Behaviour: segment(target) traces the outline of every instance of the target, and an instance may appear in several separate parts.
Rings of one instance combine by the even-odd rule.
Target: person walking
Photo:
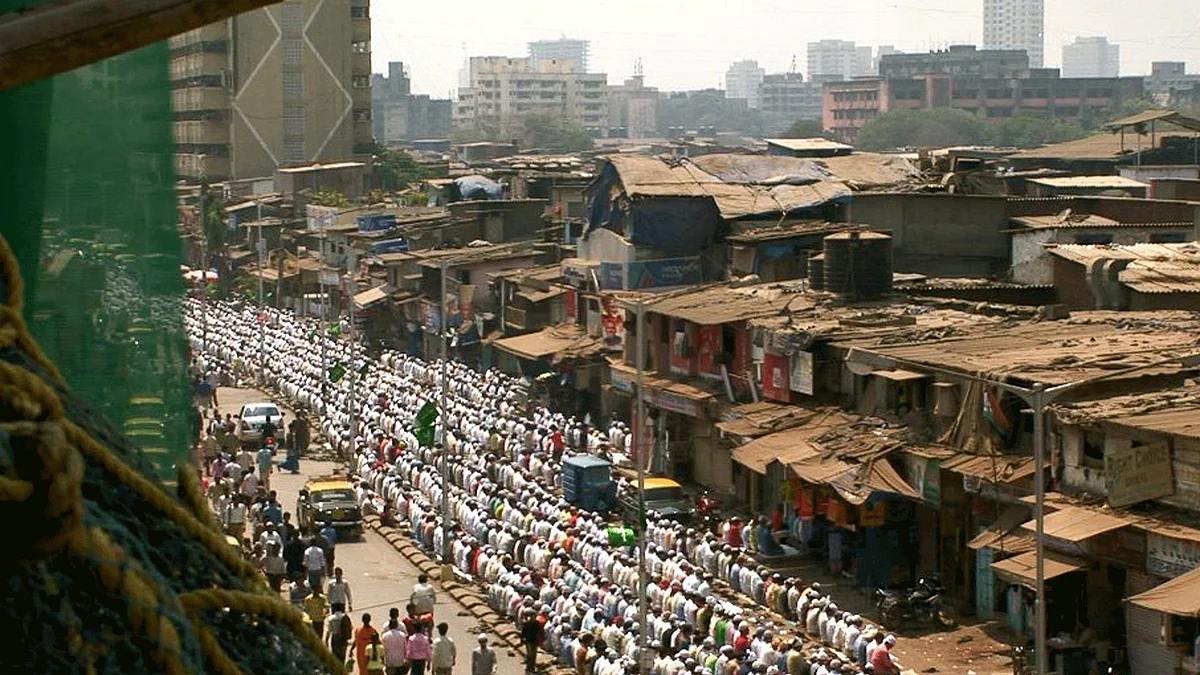
[[[351,620],[345,612],[345,605],[337,604],[331,605],[333,613],[328,617],[325,632],[328,645],[338,663],[345,663],[347,648],[353,632],[353,628]]]
[[[479,634],[477,638],[479,645],[472,653],[471,668],[471,675],[495,675],[497,659],[495,651],[489,647],[489,638],[487,634]]]
[[[270,490],[270,479],[273,469],[273,457],[274,453],[270,445],[266,444],[264,440],[264,446],[257,452],[256,461],[259,480],[259,484],[266,489]]]
[[[386,675],[384,663],[386,658],[386,648],[382,645],[380,636],[376,633],[372,639],[372,643],[367,647],[366,652],[367,657],[365,675]]]
[[[326,596],[322,594],[320,587],[312,587],[310,594],[304,600],[304,608],[309,618],[314,631],[320,639],[323,634],[323,629],[329,606]]]
[[[437,625],[438,637],[434,640],[432,660],[433,671],[434,675],[451,675],[457,659],[457,649],[453,639],[448,635],[449,623],[443,622]]]
[[[308,584],[310,588],[322,587],[326,569],[325,554],[322,548],[315,543],[310,543],[304,554],[303,561],[306,574],[308,578]]]
[[[410,675],[424,675],[426,665],[432,654],[431,644],[427,633],[428,627],[422,623],[417,624],[415,632],[408,637],[406,653],[409,661]]]
[[[437,600],[437,595],[436,590],[429,582],[427,574],[420,574],[410,596],[410,603],[415,606],[418,614],[432,614]]]
[[[351,589],[348,583],[344,578],[342,568],[336,567],[334,570],[334,578],[329,581],[327,586],[326,593],[331,603],[335,602],[345,604],[349,611],[353,611],[353,605]]]
[[[385,650],[385,675],[406,675],[408,671],[407,642],[408,635],[403,626],[398,619],[391,619],[387,629],[380,638]]]
[[[362,625],[355,631],[354,638],[356,673],[360,675],[367,675],[368,658],[368,648],[378,643],[379,635],[377,631],[371,624],[371,617],[369,613],[364,613],[361,617]]]
[[[544,631],[544,626],[535,611],[527,611],[521,627],[521,637],[525,650],[525,670],[526,674],[534,673],[536,668],[536,659],[538,646],[541,642]]]

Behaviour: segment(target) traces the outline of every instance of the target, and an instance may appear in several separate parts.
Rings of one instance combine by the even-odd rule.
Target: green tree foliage
[[[992,123],[990,130],[989,143],[996,146],[1026,148],[1078,139],[1089,134],[1080,123],[1052,117],[1044,114],[1023,113]]]
[[[524,147],[544,149],[561,152],[577,152],[590,149],[592,145],[592,139],[588,131],[578,124],[555,115],[543,114],[534,114],[526,117],[522,142]]]
[[[418,182],[427,176],[426,171],[408,152],[389,148],[376,142],[372,150],[373,159],[372,178],[372,186],[377,189],[389,192],[403,190]]]
[[[351,201],[342,193],[336,189],[328,188],[319,188],[312,193],[308,203],[316,206],[339,207],[346,207],[351,205]]]
[[[215,253],[223,252],[226,241],[225,237],[227,230],[227,225],[223,217],[220,199],[220,191],[213,191],[207,179],[201,183],[200,194],[204,197],[199,201],[203,206],[203,212],[199,214],[201,229],[208,251]]]
[[[908,147],[937,147],[984,144],[988,142],[989,132],[986,122],[966,111],[948,108],[937,108],[928,110],[898,110],[889,112],[867,123],[860,132],[855,146],[864,150],[886,150]]]
[[[823,122],[820,120],[797,120],[780,136],[783,138],[817,138],[824,136]]]
[[[748,109],[745,99],[728,99],[722,90],[710,89],[690,92],[675,92],[658,102],[657,115],[659,131],[665,135],[669,128],[674,127],[695,130],[705,127],[715,127],[718,132],[733,132],[758,137],[775,135],[785,125],[768,124],[761,111]]]

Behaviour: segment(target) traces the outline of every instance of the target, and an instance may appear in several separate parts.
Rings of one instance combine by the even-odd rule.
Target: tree
[[[976,145],[988,142],[989,131],[986,123],[973,114],[962,110],[947,108],[936,108],[925,110],[897,110],[889,112],[867,123],[860,131],[856,145],[864,150],[887,150],[906,147],[941,147],[961,145]]]
[[[592,145],[592,137],[581,125],[554,115],[544,114],[534,114],[526,117],[522,142],[525,147],[538,148],[562,152],[577,152],[590,149]]]
[[[409,153],[402,150],[394,150],[376,142],[373,146],[372,186],[378,189],[390,192],[402,190],[421,180],[427,176],[427,172]]]
[[[316,206],[339,207],[351,206],[351,201],[342,193],[336,189],[328,188],[317,188],[310,196],[309,203]]]
[[[996,146],[1025,148],[1063,142],[1083,138],[1088,132],[1077,122],[1055,118],[1045,114],[1027,112],[999,120],[990,126],[990,143]]]
[[[797,120],[780,136],[783,138],[813,138],[822,137],[824,134],[823,122],[820,120]]]

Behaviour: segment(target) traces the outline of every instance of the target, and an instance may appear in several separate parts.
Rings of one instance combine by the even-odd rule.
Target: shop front
[[[1146,535],[1146,572],[1130,575],[1128,587],[1129,600],[1126,604],[1127,652],[1131,672],[1198,673],[1197,642],[1200,637],[1200,569],[1200,543],[1194,539],[1169,536],[1161,532],[1148,531]]]

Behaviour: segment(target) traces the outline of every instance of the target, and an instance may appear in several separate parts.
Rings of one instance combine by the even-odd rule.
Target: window
[[[358,54],[370,54],[370,41],[354,41],[351,43],[352,53]]]
[[[355,109],[353,113],[355,121],[370,121],[372,118],[372,112],[370,108],[364,108],[360,109]]]
[[[463,285],[470,285],[471,274],[469,269],[462,269],[455,272],[456,277],[458,282]]]
[[[284,72],[282,78],[282,91],[284,99],[299,100],[303,98],[303,82],[300,73],[294,72]]]
[[[1075,235],[1075,244],[1081,244],[1100,245],[1113,243],[1113,234],[1095,233],[1083,233]]]
[[[352,75],[352,86],[355,88],[370,88],[370,77],[367,75]]]
[[[369,18],[369,6],[352,6],[350,10],[352,18],[356,18],[365,19]]]
[[[1150,243],[1181,243],[1188,240],[1187,236],[1181,232],[1168,232],[1164,233],[1152,233],[1149,238]]]

